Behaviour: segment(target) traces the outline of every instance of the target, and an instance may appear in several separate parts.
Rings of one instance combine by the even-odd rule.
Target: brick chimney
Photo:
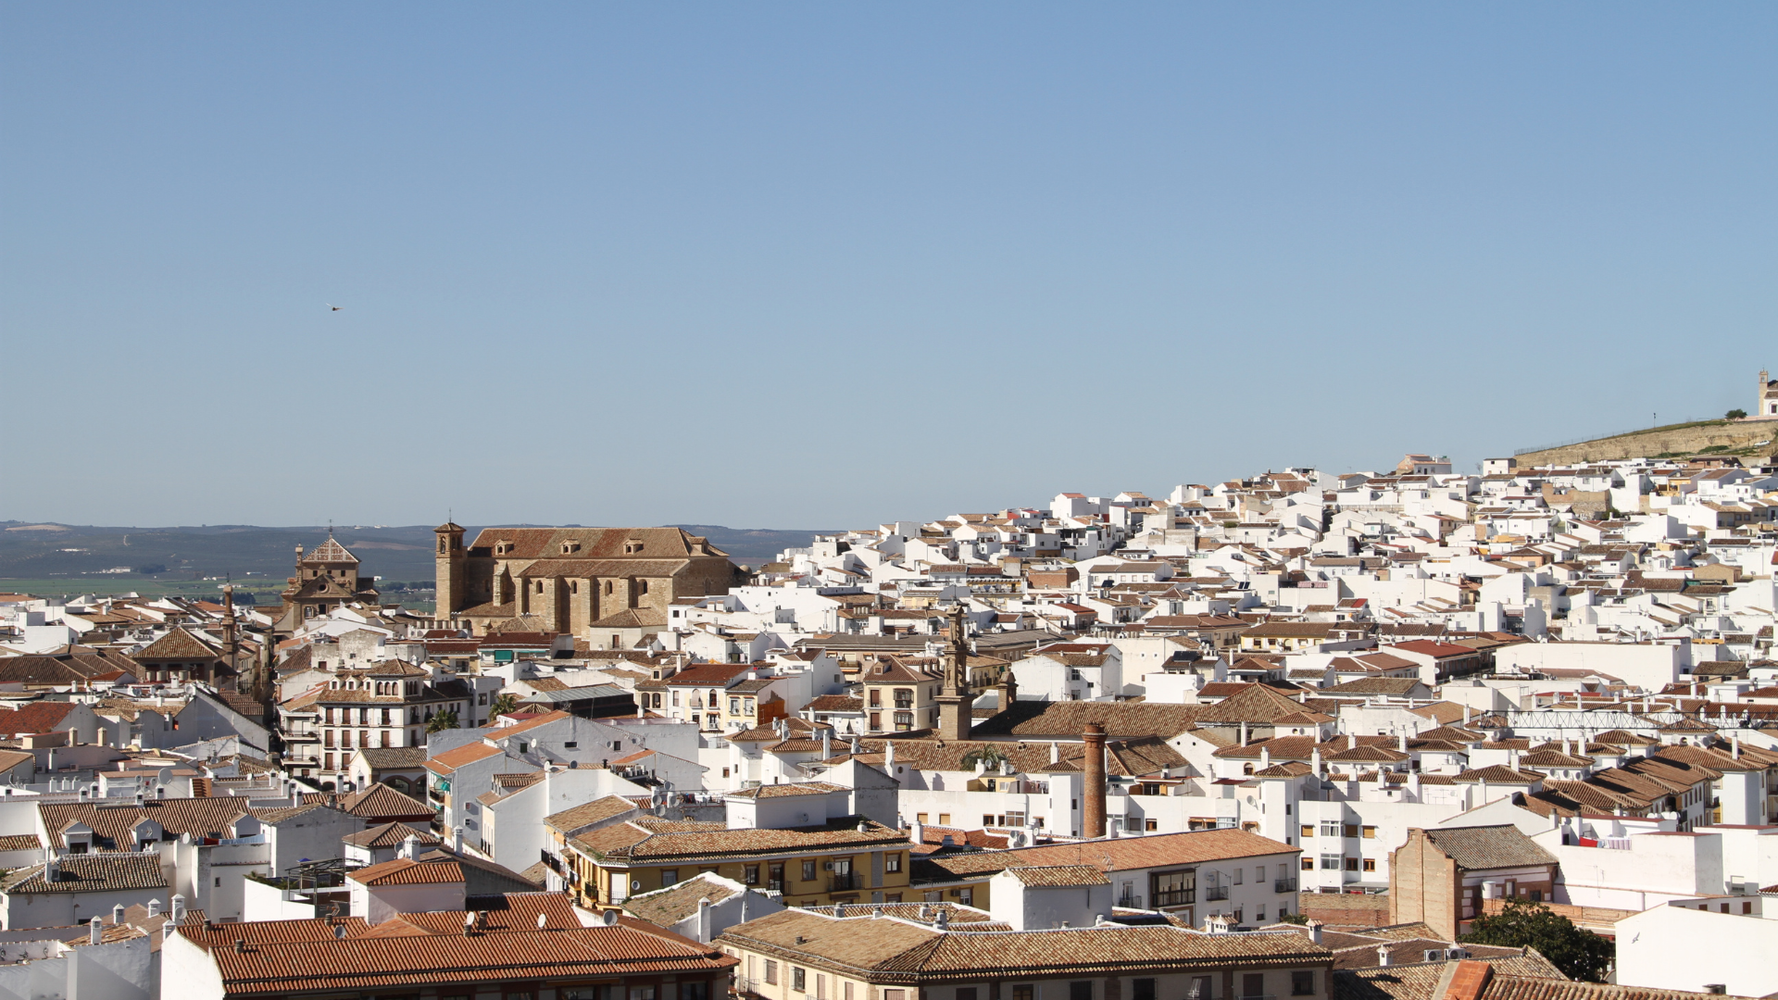
[[[1106,803],[1105,732],[1103,726],[1095,722],[1086,724],[1083,731],[1084,756],[1083,799],[1083,836],[1090,839],[1104,837],[1106,832]]]

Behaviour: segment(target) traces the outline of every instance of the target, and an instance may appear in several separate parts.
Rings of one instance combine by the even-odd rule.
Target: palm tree
[[[962,767],[967,770],[972,770],[979,762],[988,771],[996,770],[1001,766],[1002,762],[1008,759],[1002,751],[992,746],[985,746],[971,751],[963,756],[960,762]]]
[[[459,728],[458,713],[453,709],[435,714],[427,723],[426,728],[427,733],[436,733],[451,729]]]
[[[489,718],[493,719],[503,715],[514,713],[519,710],[519,704],[515,695],[511,693],[502,693],[495,697],[490,705]]]

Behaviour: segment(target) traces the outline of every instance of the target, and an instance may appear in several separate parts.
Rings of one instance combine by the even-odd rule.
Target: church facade
[[[300,628],[305,621],[325,615],[343,604],[360,603],[376,605],[380,598],[374,588],[361,583],[358,558],[335,540],[330,532],[326,542],[305,555],[302,545],[297,546],[296,575],[288,579],[288,585],[281,595],[282,607],[274,625],[276,631],[288,633]]]
[[[437,618],[461,621],[478,636],[511,619],[525,619],[527,630],[566,633],[589,639],[596,629],[623,628],[665,629],[668,607],[676,599],[724,594],[742,578],[725,552],[678,528],[488,528],[465,545],[465,529],[451,522],[435,528]]]

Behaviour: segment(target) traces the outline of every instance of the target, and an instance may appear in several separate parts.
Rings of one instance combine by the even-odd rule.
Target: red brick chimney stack
[[[1086,838],[1099,838],[1106,835],[1106,798],[1105,733],[1103,726],[1097,723],[1089,723],[1084,727],[1083,736],[1084,749],[1083,834]]]

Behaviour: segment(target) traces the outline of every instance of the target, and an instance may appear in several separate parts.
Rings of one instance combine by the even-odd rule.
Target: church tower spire
[[[971,692],[968,665],[969,654],[963,605],[959,603],[948,614],[949,622],[948,637],[941,657],[942,669],[940,690],[935,700],[939,703],[939,717],[938,734],[942,739],[959,740],[968,739],[973,725],[973,696]]]

